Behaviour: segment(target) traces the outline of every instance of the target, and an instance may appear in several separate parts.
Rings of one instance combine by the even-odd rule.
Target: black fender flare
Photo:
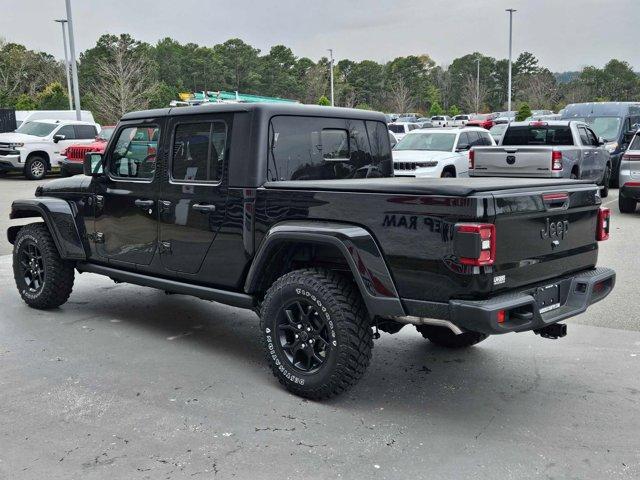
[[[10,219],[41,217],[47,225],[60,255],[63,259],[74,260],[86,260],[87,256],[78,227],[76,210],[69,202],[63,199],[50,197],[40,197],[35,199],[19,200],[12,202]],[[7,232],[7,238],[12,245],[18,233],[22,226],[11,226]]]
[[[286,221],[276,225],[269,230],[260,245],[249,270],[245,283],[244,289],[247,294],[255,293],[260,281],[260,276],[270,256],[281,243],[298,241],[307,243],[328,244],[336,247],[341,252],[350,268],[363,299],[371,317],[380,316],[402,316],[406,315],[393,281],[382,254],[372,235],[360,226],[332,222],[314,221]]]

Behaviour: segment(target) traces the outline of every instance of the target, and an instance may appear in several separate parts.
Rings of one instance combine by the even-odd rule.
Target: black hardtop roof
[[[382,113],[372,111],[346,108],[282,103],[255,103],[251,104],[241,103],[210,103],[196,106],[175,107],[131,112],[124,115],[120,120],[130,120],[154,118],[167,116],[188,115],[199,115],[211,113],[256,112],[270,117],[277,115],[310,116],[382,121],[386,123],[386,117]]]

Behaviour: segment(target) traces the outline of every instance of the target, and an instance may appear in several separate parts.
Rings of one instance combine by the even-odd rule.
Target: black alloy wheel
[[[25,287],[30,293],[35,294],[39,293],[44,284],[46,272],[42,254],[36,243],[32,240],[28,239],[23,245],[23,247],[19,253],[19,268],[21,272],[21,277]]]
[[[289,362],[291,367],[305,374],[310,374],[319,370],[325,363],[331,351],[330,332],[325,317],[320,315],[316,307],[309,301],[305,299],[299,299],[285,306],[281,309],[277,323],[277,336],[279,345]]]

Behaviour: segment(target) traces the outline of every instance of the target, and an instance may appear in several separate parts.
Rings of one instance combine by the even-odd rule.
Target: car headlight
[[[619,144],[616,142],[606,142],[604,146],[606,150],[610,153],[612,153],[618,149]]]

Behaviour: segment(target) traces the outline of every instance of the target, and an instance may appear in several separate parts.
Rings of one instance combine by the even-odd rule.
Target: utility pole
[[[335,106],[334,99],[334,64],[333,49],[328,49],[328,50],[330,54],[330,83],[331,99],[330,97],[332,107]]]
[[[512,23],[513,13],[518,10],[512,9],[506,9],[505,11],[509,12],[509,50],[508,73],[508,104],[507,111],[511,112],[512,104]]]
[[[69,102],[69,110],[73,110],[73,105],[71,85],[70,74],[70,67],[68,57],[67,48],[66,27],[67,19],[58,19],[53,21],[61,24],[63,37],[64,58],[65,62],[65,69],[67,85],[67,89]]]
[[[480,78],[480,58],[479,56],[476,60],[477,64],[477,68],[476,89],[476,116],[479,112],[479,98]]]
[[[81,120],[81,106],[79,89],[77,67],[75,51],[74,30],[73,25],[71,4],[71,0],[65,0],[66,4],[66,8],[69,36],[70,60],[73,79],[73,83],[74,101],[77,120]]]

